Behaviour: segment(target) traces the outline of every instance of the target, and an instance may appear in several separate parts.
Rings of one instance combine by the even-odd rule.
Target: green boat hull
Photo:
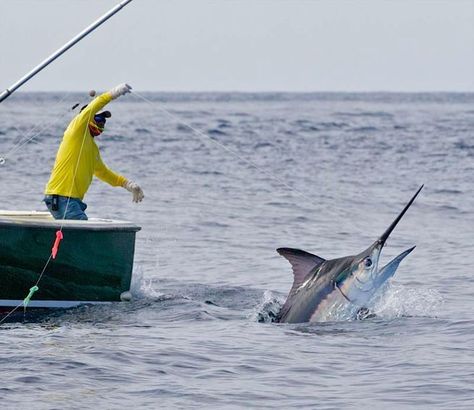
[[[32,306],[41,307],[63,307],[85,303],[109,302],[120,301],[122,295],[130,290],[132,275],[136,232],[141,228],[133,224],[111,221],[65,221],[62,231],[64,237],[60,244],[57,256],[46,265],[61,221],[55,221],[46,217],[48,221],[17,218],[3,218],[0,212],[0,306],[9,306],[26,297],[30,289],[37,281],[45,267],[44,273],[38,285],[39,289],[34,295],[31,302]]]

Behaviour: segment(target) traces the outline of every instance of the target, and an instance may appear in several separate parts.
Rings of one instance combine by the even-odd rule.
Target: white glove
[[[132,181],[127,181],[121,186],[133,194],[133,202],[137,203],[142,201],[144,197],[144,194],[142,190],[139,185]]]
[[[125,83],[118,85],[109,91],[112,97],[112,99],[115,99],[127,93],[130,93],[130,91],[132,88],[131,86]]]

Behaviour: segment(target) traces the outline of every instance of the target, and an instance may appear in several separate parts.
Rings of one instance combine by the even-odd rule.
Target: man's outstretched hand
[[[133,197],[133,202],[137,203],[142,201],[144,197],[144,195],[143,191],[139,185],[132,181],[127,180],[122,186],[127,190],[132,193]]]
[[[132,88],[131,86],[125,83],[118,85],[109,91],[112,97],[112,99],[114,99],[118,98],[118,97],[130,92]]]

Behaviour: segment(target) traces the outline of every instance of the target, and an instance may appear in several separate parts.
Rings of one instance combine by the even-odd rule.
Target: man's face
[[[98,122],[94,120],[93,120],[89,122],[89,129],[92,136],[95,137],[99,135],[104,131],[105,123],[101,122]]]

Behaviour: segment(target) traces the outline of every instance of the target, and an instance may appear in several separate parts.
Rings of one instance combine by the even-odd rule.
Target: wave
[[[259,149],[264,148],[273,147],[273,144],[266,142],[261,142],[259,143],[258,143],[254,145],[254,149]]]
[[[368,111],[364,112],[338,112],[334,113],[334,115],[346,117],[367,117],[386,118],[393,118],[393,114],[382,111],[375,111],[373,112]]]
[[[134,130],[136,133],[143,134],[151,134],[151,131],[149,129],[145,128],[137,128]]]
[[[458,149],[463,150],[469,151],[474,150],[474,144],[471,144],[463,140],[462,140],[454,143],[454,147]]]
[[[352,128],[351,131],[358,132],[374,132],[380,130],[376,127],[372,126],[366,126],[362,127]]]
[[[213,129],[208,129],[207,133],[212,136],[227,136],[228,134],[220,129],[212,128]]]

